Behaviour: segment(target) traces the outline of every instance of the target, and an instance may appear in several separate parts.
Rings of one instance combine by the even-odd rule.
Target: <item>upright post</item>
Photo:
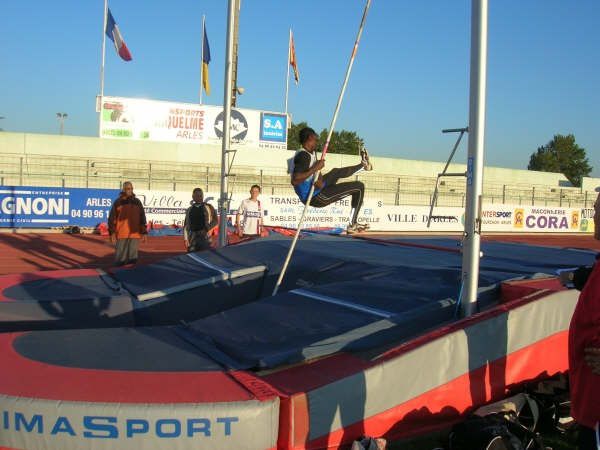
[[[235,22],[235,12],[236,0],[228,0],[227,38],[224,83],[224,95],[223,106],[224,108],[221,165],[221,174],[219,208],[220,216],[218,245],[223,248],[227,243],[227,216],[229,207],[227,171],[229,166],[228,161],[228,155],[230,148],[230,129],[232,104],[233,74],[233,46]]]
[[[467,199],[466,206],[462,269],[462,280],[463,284],[461,302],[464,316],[469,316],[476,311],[480,258],[481,202],[483,183],[483,168],[485,125],[486,87],[487,55],[488,0],[472,0],[471,33],[469,122],[467,174]]]

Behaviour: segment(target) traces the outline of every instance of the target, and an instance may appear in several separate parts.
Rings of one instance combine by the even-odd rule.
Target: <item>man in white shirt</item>
[[[243,237],[260,237],[262,229],[262,220],[263,222],[261,202],[257,199],[261,192],[261,188],[257,185],[253,185],[250,190],[250,198],[244,199],[241,203],[236,216],[236,224],[238,236]]]

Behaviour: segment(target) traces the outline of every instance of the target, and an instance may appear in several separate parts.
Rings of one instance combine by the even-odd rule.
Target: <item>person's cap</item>
[[[595,188],[596,193],[597,192],[600,192],[600,186],[599,186]]]

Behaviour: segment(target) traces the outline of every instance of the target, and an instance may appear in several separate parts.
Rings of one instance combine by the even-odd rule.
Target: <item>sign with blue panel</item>
[[[267,113],[262,112],[261,115],[260,138],[261,141],[276,142],[285,144],[287,141],[287,117],[285,114]]]
[[[62,188],[48,187],[0,186],[0,227],[54,227],[74,225],[89,227],[93,227],[102,222],[106,222],[113,202],[118,196],[120,191],[116,189]]]

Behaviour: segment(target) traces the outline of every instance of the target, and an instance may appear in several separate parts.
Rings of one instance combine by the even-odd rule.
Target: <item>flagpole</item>
[[[287,117],[288,109],[288,99],[289,87],[290,63],[291,43],[292,35],[292,31],[290,27],[289,31],[288,52],[287,62],[286,67],[286,80],[285,101],[285,108],[284,110]]]
[[[201,46],[201,50],[200,73],[200,86],[199,99],[199,103],[202,104],[203,100],[203,69],[204,53],[205,31],[205,16],[203,13],[202,20],[202,27]]]
[[[99,110],[99,114],[98,133],[99,137],[102,137],[101,133],[102,123],[102,110],[104,91],[105,58],[106,36],[107,15],[108,11],[108,0],[104,0],[104,13],[103,17],[102,40],[102,55],[101,62],[100,79],[100,83]]]

